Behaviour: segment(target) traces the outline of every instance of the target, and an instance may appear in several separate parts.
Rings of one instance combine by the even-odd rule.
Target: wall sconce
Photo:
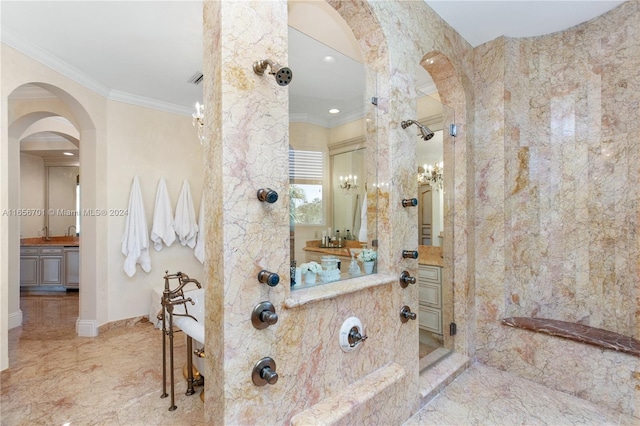
[[[443,163],[441,162],[439,163],[435,163],[433,166],[425,164],[420,168],[419,166],[418,173],[418,184],[428,184],[437,191],[440,191],[443,187]]]
[[[192,114],[193,120],[192,122],[193,126],[197,128],[198,134],[199,139],[201,144],[203,144],[204,136],[204,130],[203,111],[204,107],[196,101],[196,112]]]
[[[354,176],[350,175],[345,177],[341,176],[339,177],[340,181],[339,187],[345,194],[349,194],[351,192],[350,191],[358,189],[357,178],[357,176]]]

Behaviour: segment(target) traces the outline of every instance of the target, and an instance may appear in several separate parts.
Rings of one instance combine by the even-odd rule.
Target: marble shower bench
[[[502,325],[534,331],[593,345],[606,349],[622,352],[640,357],[640,341],[630,337],[606,330],[593,327],[577,323],[541,318],[515,317],[502,319]]]

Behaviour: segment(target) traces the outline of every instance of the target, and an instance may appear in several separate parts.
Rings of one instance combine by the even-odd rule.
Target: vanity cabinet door
[[[418,281],[419,293],[419,308],[418,313],[419,325],[421,329],[427,330],[439,335],[442,335],[442,268],[438,266],[424,265],[419,265]]]
[[[38,274],[39,256],[26,256],[22,255],[20,259],[20,286],[38,286]]]
[[[40,258],[40,267],[41,271],[40,278],[40,285],[63,285],[63,256],[44,256]]]
[[[65,275],[65,282],[64,284],[67,289],[79,289],[79,249],[65,249],[65,269],[64,267]]]

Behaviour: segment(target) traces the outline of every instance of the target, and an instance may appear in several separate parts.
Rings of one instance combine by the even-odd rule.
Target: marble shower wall
[[[207,424],[307,424],[321,421],[342,424],[400,424],[419,408],[418,369],[418,321],[401,323],[398,312],[405,303],[417,310],[417,287],[400,288],[397,277],[404,268],[417,275],[417,261],[400,258],[403,249],[417,249],[417,209],[402,209],[400,200],[417,193],[414,132],[404,131],[398,123],[416,114],[414,78],[421,59],[429,52],[439,51],[451,61],[449,68],[463,74],[470,66],[466,59],[469,46],[423,2],[330,2],[349,24],[361,46],[370,77],[375,74],[378,86],[368,88],[379,97],[374,132],[368,133],[367,143],[377,143],[377,158],[368,153],[370,161],[378,161],[367,180],[380,183],[368,190],[378,192],[378,274],[292,292],[286,284],[289,280],[288,175],[288,89],[278,86],[272,76],[257,77],[250,68],[255,60],[268,58],[287,65],[287,3],[283,1],[205,2],[205,103],[208,107],[206,154],[206,181],[208,228],[206,271],[208,284],[207,298],[206,347],[207,355],[205,415]],[[350,315],[361,318],[369,339],[355,352],[343,353],[338,344],[339,327]],[[275,386],[256,387],[250,379],[254,363],[268,355],[276,361],[279,380]],[[261,331],[252,327],[249,316],[255,304],[265,300],[273,302],[280,317],[278,323]],[[271,288],[258,282],[256,276],[262,268],[280,273],[281,284]],[[256,190],[268,186],[279,192],[280,199],[271,206],[257,201]],[[469,78],[462,78],[470,92]],[[455,233],[465,238],[464,228]]]
[[[476,171],[476,252],[486,254],[476,260],[476,282],[478,306],[478,359],[537,381],[628,412],[634,412],[634,373],[640,369],[632,356],[577,346],[562,340],[506,329],[498,324],[503,316],[535,316],[577,322],[639,338],[640,263],[639,216],[640,123],[637,110],[640,103],[640,2],[625,3],[602,17],[561,33],[526,39],[498,39],[475,50],[475,65],[477,94],[475,155]]]

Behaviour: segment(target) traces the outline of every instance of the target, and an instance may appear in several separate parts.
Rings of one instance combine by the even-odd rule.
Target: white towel
[[[176,208],[175,214],[174,227],[179,240],[182,245],[194,248],[196,243],[196,238],[198,230],[198,226],[196,223],[194,206],[190,190],[190,185],[186,179],[183,184]]]
[[[168,193],[165,179],[161,178],[158,184],[156,196],[151,237],[156,251],[162,251],[163,243],[168,247],[172,245],[176,238],[176,233],[174,227],[173,210],[171,204],[170,198]]]
[[[364,242],[368,241],[367,238],[367,194],[365,193],[363,198],[364,198],[362,205],[361,215],[360,232],[359,230],[358,240]]]
[[[136,264],[140,264],[143,270],[148,273],[151,269],[151,260],[149,254],[149,235],[144,206],[139,181],[135,175],[131,189],[125,232],[122,238],[122,246],[121,251],[126,257],[124,264],[124,271],[130,278],[136,273]]]
[[[199,213],[198,224],[198,231],[196,245],[194,249],[194,253],[196,258],[200,261],[200,263],[204,264],[204,259],[205,255],[204,250],[204,242],[205,238],[204,231],[205,228],[204,223],[204,207],[205,203],[204,194],[201,200]]]

